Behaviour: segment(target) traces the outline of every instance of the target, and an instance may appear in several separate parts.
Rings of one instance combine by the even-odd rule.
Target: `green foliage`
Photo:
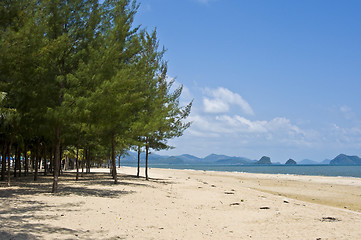
[[[183,108],[179,104],[182,86],[171,92],[173,82],[167,80],[167,65],[163,58],[165,50],[159,48],[156,30],[149,32],[132,24],[139,5],[133,0],[107,0],[100,4],[97,0],[82,1],[49,0],[11,1],[0,1],[0,54],[1,130],[2,137],[6,140],[6,126],[11,128],[24,141],[32,142],[36,139],[55,145],[59,154],[60,144],[66,149],[91,149],[91,157],[97,161],[106,160],[110,156],[115,164],[115,154],[124,152],[133,145],[150,147],[157,150],[169,148],[167,140],[181,135],[190,124],[184,121],[190,113],[191,103]]]

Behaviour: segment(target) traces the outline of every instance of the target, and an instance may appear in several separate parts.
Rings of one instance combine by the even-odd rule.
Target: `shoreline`
[[[356,202],[356,207],[361,203],[361,179],[326,177],[223,172],[209,171],[162,169],[151,167],[149,171],[150,180],[146,181],[143,176],[145,168],[141,168],[141,178],[135,178],[137,169],[133,167],[122,167],[118,169],[118,184],[114,184],[108,169],[91,169],[91,173],[76,181],[74,172],[66,172],[59,178],[59,194],[50,194],[52,176],[40,176],[39,181],[34,183],[31,178],[18,178],[10,188],[0,187],[0,206],[1,210],[0,225],[0,239],[252,239],[361,239],[361,212],[351,208],[335,207],[329,202],[306,201],[295,197],[290,197],[286,194],[296,193],[307,196],[310,192],[314,198],[322,200],[327,192],[332,192],[334,198],[342,204],[348,199]]]
[[[175,170],[188,170],[205,171],[226,172],[245,173],[266,174],[270,174],[274,175],[275,174],[290,175],[311,176],[340,177],[361,178],[361,174],[360,173],[361,169],[361,165],[354,166],[360,168],[354,175],[338,175],[334,173],[318,174],[310,174],[310,172],[301,174],[302,173],[282,172],[259,172],[251,171],[233,170],[235,169],[230,170],[226,170],[234,167],[245,168],[263,168],[267,169],[268,167],[273,168],[289,168],[308,167],[313,169],[319,167],[329,167],[333,168],[346,167],[348,168],[353,166],[345,165],[341,165],[337,166],[333,165],[296,165],[298,166],[290,165],[292,166],[284,165],[272,165],[268,166],[260,165],[206,165],[198,164],[200,165],[194,164],[195,165],[190,164],[180,165],[175,165],[174,164],[175,168],[167,164],[161,165],[163,164],[155,164],[155,166],[150,165],[150,168],[164,169]],[[135,165],[125,165],[124,167],[138,167]],[[192,166],[195,168],[187,168],[187,166]],[[214,168],[218,168],[220,170],[215,170]],[[351,169],[346,169],[349,170]]]

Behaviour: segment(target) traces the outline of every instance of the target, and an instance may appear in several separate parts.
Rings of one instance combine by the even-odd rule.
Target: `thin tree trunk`
[[[22,169],[21,164],[21,151],[19,147],[18,152],[18,163],[19,177],[21,177],[21,173]]]
[[[13,140],[11,136],[10,142],[8,146],[8,167],[7,182],[7,186],[10,187],[10,175],[11,159],[11,152],[12,144]]]
[[[8,149],[7,153],[8,157],[8,165],[7,180],[7,186],[10,187],[10,175],[11,159],[11,152],[10,154],[11,150],[11,146],[9,146]]]
[[[18,151],[18,146],[16,146],[15,153],[15,159],[13,161],[13,168],[14,178],[18,177],[17,176],[18,162],[18,153],[17,155]]]
[[[40,144],[39,139],[36,146],[36,153],[35,166],[34,181],[37,181],[38,177],[38,176],[39,162],[41,166],[41,161],[39,152]]]
[[[44,163],[44,176],[47,176],[48,168],[46,156],[46,146],[44,142],[42,154],[43,155]]]
[[[3,146],[2,157],[2,162],[1,177],[1,181],[4,181],[5,179],[6,167],[6,163],[7,149],[7,145],[5,142]]]
[[[55,130],[55,149],[54,168],[54,176],[52,189],[52,193],[57,193],[58,189],[58,181],[60,165],[60,128],[58,125]]]
[[[146,138],[146,165],[145,170],[146,180],[149,180],[148,175],[148,157],[149,151],[148,138]]]
[[[24,156],[24,171],[26,177],[28,175],[29,161],[27,155],[27,147],[25,144],[24,149],[24,154],[23,152]]]
[[[120,169],[121,165],[121,154],[119,154],[118,161],[118,166]]]
[[[79,179],[79,148],[77,145],[76,160],[76,181],[80,180]]]
[[[139,179],[140,175],[140,158],[141,148],[142,147],[138,146],[138,157],[137,161],[138,160],[137,172],[137,176]]]
[[[112,141],[111,146],[112,144],[112,166],[113,170],[114,184],[117,184],[118,183],[117,176],[116,164],[115,155],[115,137],[114,132],[112,136]]]
[[[15,158],[14,173],[14,177],[21,176],[21,162],[20,158],[21,158],[19,146],[16,147]],[[17,175],[17,171],[18,169],[18,173]]]
[[[60,145],[59,150],[60,148],[59,155],[59,164],[58,175],[61,175],[62,173],[62,165],[61,167],[62,162],[63,152],[63,148],[60,142]],[[60,139],[60,136],[59,137]]]
[[[86,173],[90,173],[90,159],[91,153],[89,148],[87,152],[86,167]]]
[[[81,177],[85,176],[84,175],[84,162],[87,157],[87,148],[84,149],[84,154],[81,164],[82,168]]]
[[[42,159],[43,161],[42,154],[41,148],[39,143],[39,150],[38,148],[39,154],[39,158],[40,158],[38,162],[39,166],[39,167],[40,172],[43,168]]]

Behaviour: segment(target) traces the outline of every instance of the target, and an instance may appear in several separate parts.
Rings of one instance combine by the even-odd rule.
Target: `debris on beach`
[[[260,207],[260,209],[264,210],[269,209],[270,209],[270,208],[266,206],[264,207]]]
[[[233,194],[234,194],[234,192],[230,192],[226,191],[227,192],[223,192],[228,195]]]
[[[322,217],[322,219],[320,219],[320,221],[325,222],[337,222],[341,221],[341,220],[334,217]]]
[[[234,202],[236,203],[231,203],[230,206],[237,206],[241,204],[238,202]]]

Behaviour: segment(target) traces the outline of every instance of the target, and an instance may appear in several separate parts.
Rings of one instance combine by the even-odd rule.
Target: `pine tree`
[[[145,169],[146,178],[148,181],[148,159],[149,149],[159,150],[172,148],[167,145],[167,140],[172,138],[181,136],[185,130],[191,125],[183,121],[189,116],[192,103],[190,103],[185,107],[179,106],[179,99],[182,91],[182,87],[177,88],[173,93],[171,90],[174,81],[167,81],[167,64],[163,61],[164,49],[159,52],[159,43],[157,39],[157,34],[155,29],[151,34],[143,31],[141,35],[142,51],[142,57],[143,71],[141,71],[143,80],[141,90],[143,94],[143,102],[142,109],[138,115],[136,120],[133,124],[132,129],[137,141],[138,153],[138,177],[139,175],[139,154],[140,150],[144,145],[146,154]]]
[[[111,146],[111,153],[112,173],[115,183],[117,183],[116,163],[115,158],[117,149],[120,145],[120,141],[126,135],[133,118],[137,111],[138,102],[140,98],[140,94],[137,88],[138,83],[137,80],[137,55],[140,51],[140,47],[136,34],[137,28],[133,29],[132,26],[133,19],[137,9],[135,2],[127,1],[104,1],[107,19],[103,22],[104,30],[104,41],[100,51],[97,70],[94,79],[97,84],[94,91],[87,100],[87,108],[91,115],[92,123],[97,126],[97,133],[101,138],[103,143]]]

